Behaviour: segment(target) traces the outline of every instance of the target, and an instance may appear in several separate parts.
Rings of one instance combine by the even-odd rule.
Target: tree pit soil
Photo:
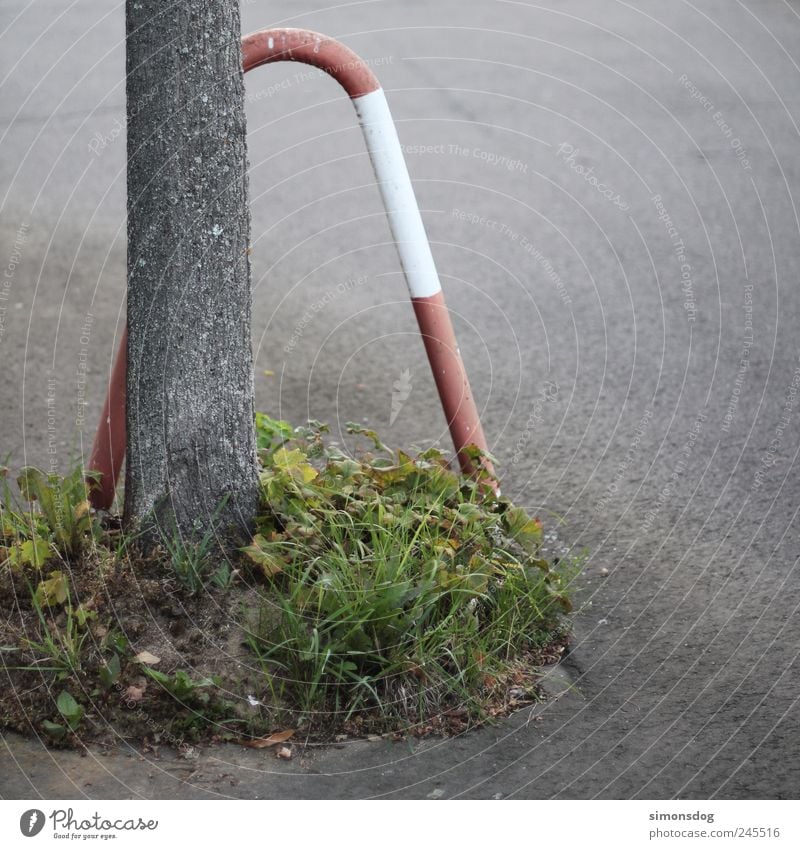
[[[379,712],[362,711],[337,724],[302,716],[277,701],[269,677],[247,645],[247,633],[270,606],[265,588],[243,567],[230,587],[189,594],[163,561],[155,558],[139,562],[87,555],[79,570],[63,564],[47,565],[69,573],[71,608],[88,615],[75,667],[56,669],[52,658],[32,644],[41,644],[47,636],[63,642],[69,637],[69,622],[63,606],[44,607],[40,615],[33,604],[31,578],[6,570],[0,577],[0,605],[7,615],[0,622],[0,644],[6,681],[0,701],[0,725],[59,747],[79,747],[91,743],[104,747],[127,743],[151,749],[166,745],[186,752],[199,743],[232,741],[260,748],[271,744],[271,735],[293,729],[294,741],[335,742],[356,738],[454,735],[544,699],[539,683],[543,667],[559,662],[568,648],[568,636],[556,636],[551,643],[521,657],[502,679],[487,679],[482,701],[485,716],[479,721],[460,703],[413,718],[401,728],[391,728]],[[145,673],[146,666],[172,678],[180,670],[199,685],[177,695]],[[57,707],[59,695],[66,690],[85,708],[79,725],[72,731]],[[101,671],[115,652],[120,658],[120,671],[112,683],[101,684]],[[67,729],[60,738],[46,730],[49,723]],[[120,635],[128,645],[123,652],[116,651]]]

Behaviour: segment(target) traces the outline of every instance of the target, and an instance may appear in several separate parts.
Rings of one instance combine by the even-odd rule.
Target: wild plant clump
[[[364,711],[419,724],[434,711],[464,709],[477,716],[494,683],[510,673],[519,659],[563,635],[563,617],[570,609],[564,575],[540,555],[542,524],[493,490],[485,473],[469,479],[451,470],[442,452],[433,447],[415,456],[386,448],[374,432],[350,424],[348,431],[368,439],[371,449],[355,458],[322,441],[327,428],[316,423],[294,430],[286,423],[258,417],[265,513],[258,520],[258,532],[246,553],[261,570],[269,585],[259,627],[249,638],[278,698],[324,723],[341,723]]]
[[[302,728],[304,736],[325,739],[337,734],[453,732],[535,699],[537,665],[558,657],[567,636],[568,583],[575,572],[574,561],[550,562],[541,555],[542,524],[495,491],[486,472],[469,479],[451,469],[443,453],[434,448],[414,454],[386,449],[375,433],[352,424],[347,428],[360,448],[349,453],[326,439],[327,427],[314,422],[300,429],[258,413],[256,421],[261,466],[262,504],[251,543],[228,558],[214,545],[212,521],[200,542],[165,538],[161,556],[140,558],[115,517],[91,510],[87,498],[92,483],[78,467],[67,478],[24,468],[13,491],[6,470],[0,470],[0,647],[6,683],[0,702],[0,726],[33,732],[66,745],[88,738],[111,742],[118,738],[182,746],[188,741],[223,739],[269,745]]]

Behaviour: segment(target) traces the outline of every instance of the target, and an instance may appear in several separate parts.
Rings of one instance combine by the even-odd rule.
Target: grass
[[[89,632],[79,614],[67,599],[64,608],[64,626],[57,629],[51,629],[44,611],[34,592],[32,599],[32,604],[39,622],[41,635],[39,639],[28,637],[21,638],[21,646],[39,655],[39,669],[57,672],[58,678],[63,679],[81,671]]]
[[[542,525],[508,500],[495,495],[486,478],[468,479],[450,470],[443,454],[434,448],[415,457],[386,449],[374,433],[353,425],[349,430],[368,439],[372,449],[357,460],[323,443],[324,426],[312,425],[287,436],[284,428],[265,442],[262,455],[266,511],[248,555],[262,570],[269,587],[258,628],[248,636],[250,646],[262,662],[280,700],[290,703],[310,724],[342,724],[361,711],[373,714],[388,727],[423,724],[431,714],[461,708],[478,720],[496,681],[512,674],[519,659],[563,634],[565,613],[570,610],[564,575],[538,555]]]
[[[216,520],[223,505],[211,519],[208,529],[200,540],[196,542],[185,540],[176,529],[172,537],[164,540],[167,557],[175,576],[190,594],[195,594],[212,587],[223,590],[229,587],[234,577],[228,561],[219,557],[219,550],[216,541]]]
[[[199,543],[165,539],[164,557],[140,561],[115,520],[89,510],[87,485],[79,469],[65,479],[24,468],[15,493],[4,474],[0,491],[0,603],[11,608],[0,642],[11,693],[26,692],[27,702],[15,711],[4,696],[0,721],[20,728],[27,723],[56,741],[70,741],[112,725],[127,735],[172,740],[257,736],[291,725],[321,739],[342,733],[454,731],[485,720],[534,697],[537,665],[564,645],[568,630],[569,584],[577,569],[572,561],[551,562],[541,556],[542,524],[493,490],[485,473],[470,480],[451,470],[443,453],[433,448],[415,455],[386,448],[375,433],[352,424],[348,429],[361,447],[350,455],[326,440],[327,427],[315,422],[300,428],[257,414],[263,505],[254,536],[234,568],[217,553],[211,529]],[[212,638],[230,624],[233,599],[242,611],[233,624],[248,657],[236,664],[226,662]],[[166,633],[179,634],[186,625],[192,633],[163,645],[167,661],[139,653]]]

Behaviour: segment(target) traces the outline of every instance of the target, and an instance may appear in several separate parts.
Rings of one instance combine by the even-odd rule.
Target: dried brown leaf
[[[265,738],[257,738],[246,742],[245,745],[252,748],[260,749],[274,746],[284,742],[292,737],[295,733],[295,729],[289,729],[281,732],[276,732]]]
[[[134,685],[129,685],[125,691],[125,698],[127,701],[138,702],[143,698],[145,687],[138,687]]]

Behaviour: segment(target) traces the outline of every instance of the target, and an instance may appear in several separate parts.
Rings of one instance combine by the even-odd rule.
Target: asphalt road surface
[[[339,37],[372,62],[388,93],[488,437],[503,470],[503,490],[547,521],[550,547],[585,554],[573,650],[550,689],[561,696],[488,729],[453,739],[409,744],[361,743],[310,752],[286,765],[265,752],[212,747],[190,760],[128,751],[79,757],[7,734],[0,752],[0,794],[4,797],[168,797],[797,798],[799,787],[798,456],[800,441],[799,244],[800,3],[794,0],[459,2],[455,0],[369,0],[345,4],[254,0],[243,5],[245,32],[273,25],[305,26]],[[34,463],[62,471],[91,441],[124,311],[125,257],[124,18],[120,1],[3,0],[0,10],[0,204],[0,449],[11,465]],[[293,64],[258,69],[247,76],[253,234],[254,335],[257,407],[291,420],[364,421],[398,445],[447,444],[447,434],[352,107],[330,78]],[[394,382],[410,384],[408,396],[390,425]]]

